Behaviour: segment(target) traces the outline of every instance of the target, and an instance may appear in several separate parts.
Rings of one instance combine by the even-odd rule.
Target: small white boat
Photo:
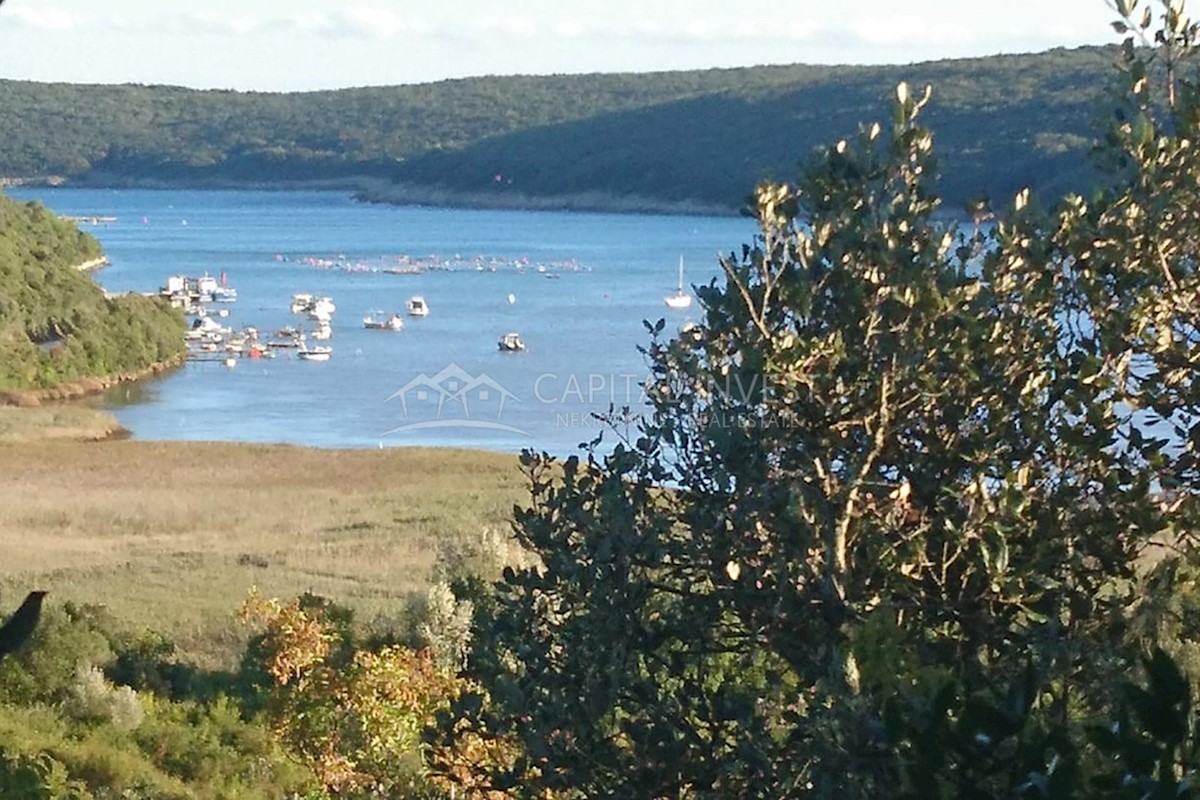
[[[363,324],[365,329],[372,330],[383,330],[400,331],[403,327],[403,319],[397,314],[392,314],[385,317],[380,313],[373,312],[363,318]]]
[[[518,333],[514,332],[510,332],[502,336],[498,342],[498,347],[501,352],[518,352],[526,350],[526,346]]]
[[[328,346],[318,346],[312,347],[302,346],[297,352],[298,357],[304,360],[311,361],[329,361],[332,354],[332,348]]]
[[[313,295],[304,293],[305,294],[293,294],[292,301],[290,307],[291,312],[295,314],[307,313],[311,308],[314,300]]]
[[[409,299],[407,306],[407,312],[410,316],[423,317],[429,315],[429,308],[423,296],[417,295]]]
[[[219,287],[216,278],[205,273],[195,282],[195,290],[201,302],[207,302],[213,300]]]
[[[678,284],[675,292],[664,297],[665,304],[671,309],[680,310],[690,307],[693,297],[684,290],[683,277],[683,258],[681,254],[679,263]]]

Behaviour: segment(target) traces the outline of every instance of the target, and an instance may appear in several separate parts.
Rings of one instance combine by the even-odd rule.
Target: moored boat
[[[683,257],[681,254],[679,262],[678,282],[676,291],[664,297],[665,304],[671,309],[680,310],[690,307],[693,297],[684,290],[683,277]]]
[[[407,302],[407,312],[410,316],[423,317],[429,315],[429,307],[422,295],[415,295]]]
[[[309,347],[302,345],[297,351],[298,357],[304,360],[311,361],[329,361],[332,354],[332,348],[328,346],[319,346]]]
[[[379,313],[373,312],[363,318],[363,324],[365,329],[372,330],[385,330],[398,331],[403,328],[403,320],[399,315],[394,313],[386,317]]]
[[[518,352],[526,350],[526,345],[517,332],[510,332],[502,336],[498,342],[498,347],[501,352]]]

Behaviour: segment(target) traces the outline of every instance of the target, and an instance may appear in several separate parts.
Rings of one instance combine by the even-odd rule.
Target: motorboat
[[[305,334],[301,331],[294,327],[288,326],[276,332],[272,338],[266,342],[267,347],[279,349],[280,348],[297,348],[301,346],[305,340]]]
[[[417,295],[409,299],[407,306],[407,312],[410,316],[423,317],[429,315],[429,308],[423,296]]]
[[[219,281],[212,281],[206,273],[204,277],[208,279],[207,288],[207,293],[213,302],[228,303],[236,302],[237,298],[237,290],[228,285],[228,280],[227,273],[222,270]]]
[[[385,330],[398,331],[403,328],[403,319],[397,314],[392,314],[385,317],[382,313],[373,312],[363,318],[363,322],[364,328],[371,330]]]
[[[231,333],[230,329],[222,325],[210,316],[196,317],[191,327],[185,334],[185,339],[192,341],[219,342]]]
[[[311,294],[303,293],[293,295],[291,306],[292,313],[299,314],[307,314],[312,320],[328,320],[337,308],[330,297],[324,296],[318,297]]]
[[[690,307],[692,300],[692,296],[684,290],[683,277],[683,258],[681,254],[679,262],[678,282],[676,291],[664,297],[665,304],[671,309],[680,310]]]
[[[205,273],[195,282],[195,292],[200,302],[209,302],[213,300],[215,290],[219,287],[217,279]]]
[[[327,322],[323,322],[311,334],[312,338],[318,340],[329,340],[332,336],[332,326]]]
[[[518,352],[526,350],[526,345],[517,332],[510,332],[502,336],[498,342],[498,347],[501,352]]]
[[[297,351],[298,357],[304,360],[311,361],[329,361],[332,354],[332,347],[326,346],[319,346],[309,347],[302,345]]]

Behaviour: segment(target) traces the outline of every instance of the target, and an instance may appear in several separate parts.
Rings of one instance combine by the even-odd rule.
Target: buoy
[[[512,293],[508,293],[507,299],[509,304],[515,304],[516,300],[516,295]]]
[[[231,368],[236,365],[236,358],[232,357],[227,357],[224,362],[225,366]]]

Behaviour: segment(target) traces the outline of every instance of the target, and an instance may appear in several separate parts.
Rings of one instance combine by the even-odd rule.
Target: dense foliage
[[[503,563],[520,563],[498,532],[486,529],[476,535],[441,538],[431,586],[385,625],[362,625],[350,609],[309,593],[286,602],[250,593],[238,616],[252,631],[235,671],[209,673],[182,661],[169,639],[153,631],[128,631],[101,607],[49,604],[30,642],[0,663],[0,795],[7,800],[46,800],[274,798],[471,798],[491,800],[500,796],[475,775],[479,764],[510,766],[516,758],[516,742],[450,729],[437,745],[426,744],[423,734],[457,697],[479,688],[460,673],[472,606],[449,589],[490,584]]]
[[[113,797],[136,799],[273,798],[317,789],[312,775],[290,760],[266,728],[244,720],[236,700],[212,693],[184,678],[188,670],[174,663],[170,644],[153,635],[125,633],[101,608],[69,606],[48,608],[29,646],[0,663],[0,795],[17,800],[88,800]],[[188,691],[204,699],[182,697]]]
[[[160,301],[135,294],[108,299],[94,281],[77,267],[101,255],[99,245],[94,239],[35,203],[23,205],[0,195],[0,389],[44,388],[73,379],[133,372],[176,357],[183,353],[183,316]]]
[[[1152,13],[1122,0],[1115,108],[1103,124],[1105,185],[1087,198],[1072,194],[1044,212],[1025,189],[1003,207],[977,206],[974,230],[938,221],[940,163],[922,116],[931,96],[899,85],[892,121],[868,126],[815,156],[796,184],[761,184],[756,193],[757,239],[722,260],[726,281],[700,289],[706,323],[669,339],[652,325],[650,416],[610,454],[566,460],[526,453],[533,503],[517,513],[515,535],[539,562],[507,573],[480,628],[469,671],[485,691],[461,708],[457,724],[520,740],[525,758],[488,776],[517,796],[848,798],[1187,797],[1200,768],[1192,688],[1162,648],[1187,649],[1194,631],[1161,615],[1194,596],[1200,439],[1200,243],[1198,222],[1200,87],[1188,66],[1198,34],[1178,2],[1163,3],[1157,34]]]
[[[649,322],[650,414],[612,450],[566,459],[525,453],[532,502],[515,510],[515,543],[490,535],[442,548],[433,586],[404,623],[366,634],[345,608],[308,594],[288,603],[250,595],[242,616],[259,626],[236,675],[203,675],[173,662],[170,644],[158,636],[118,634],[97,608],[51,609],[30,646],[0,664],[0,791],[20,797],[362,797],[1167,798],[1191,797],[1200,774],[1200,716],[1195,705],[1200,632],[1191,618],[1200,606],[1200,158],[1200,84],[1188,63],[1200,50],[1200,31],[1177,0],[1163,2],[1159,19],[1132,0],[1115,0],[1126,41],[1116,55],[1115,104],[1100,128],[1102,188],[1040,208],[1027,188],[1006,204],[975,203],[973,228],[942,221],[929,92],[898,85],[891,121],[866,125],[813,157],[795,184],[764,182],[755,191],[758,237],[722,260],[726,280],[699,289],[706,320],[671,337]]]
[[[1006,197],[1026,183],[1047,191],[1084,188],[1092,179],[1086,156],[1111,49],[1085,48],[1037,54],[937,62],[899,67],[780,66],[649,74],[475,78],[422,85],[292,94],[245,93],[142,86],[87,86],[0,81],[0,177],[56,176],[105,182],[133,181],[230,183],[299,181],[366,176],[471,194],[477,202],[501,202],[515,195],[550,198],[590,193],[663,202],[690,201],[734,210],[742,205],[748,187],[763,179],[790,176],[797,159],[831,136],[850,133],[859,119],[881,104],[898,80],[938,87],[928,118],[940,131],[940,151],[949,176],[941,188],[955,204],[980,192]]]

